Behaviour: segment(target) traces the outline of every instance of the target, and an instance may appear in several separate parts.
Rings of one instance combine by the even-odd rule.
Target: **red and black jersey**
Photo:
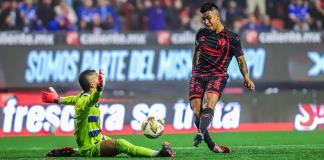
[[[193,76],[214,76],[212,75],[218,76],[227,75],[227,69],[231,61],[233,56],[239,57],[239,56],[243,55],[243,51],[241,45],[239,37],[235,32],[229,31],[226,27],[221,33],[216,33],[215,31],[211,31],[206,28],[201,28],[196,35],[196,46],[199,48],[200,52],[198,63],[195,67],[193,71]]]

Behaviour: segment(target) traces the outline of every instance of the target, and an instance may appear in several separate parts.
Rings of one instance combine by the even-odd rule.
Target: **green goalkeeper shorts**
[[[87,157],[99,157],[100,155],[100,145],[102,141],[100,142],[99,142],[96,144],[91,144],[80,147],[80,152],[82,156]]]
[[[95,144],[83,145],[85,146],[80,147],[80,152],[83,157],[99,157],[100,155],[100,146],[103,141],[101,141]],[[105,136],[106,140],[111,140],[111,138],[107,136]]]

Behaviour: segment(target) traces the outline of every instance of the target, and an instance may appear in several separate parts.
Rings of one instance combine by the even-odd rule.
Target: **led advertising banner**
[[[318,92],[292,91],[285,91],[277,93],[259,93],[247,92],[243,94],[225,94],[215,108],[214,118],[211,124],[211,132],[236,131],[264,131],[287,130],[313,130],[324,125],[324,103],[323,99],[324,95],[323,91]],[[112,98],[107,94],[100,100],[101,120],[101,127],[103,132],[107,134],[133,134],[140,133],[141,122],[148,116],[154,116],[163,119],[165,123],[165,133],[192,133],[196,131],[193,121],[193,113],[187,100],[183,97],[177,97],[173,94],[162,97],[136,97]],[[74,123],[74,107],[69,105],[64,106],[53,104],[50,105],[41,103],[40,91],[36,91],[28,92],[24,91],[20,92],[2,93],[1,97],[0,110],[1,115],[0,124],[0,136],[34,136],[49,135],[53,134],[58,135],[73,135]]]
[[[37,86],[46,86],[50,85],[67,86],[74,85],[77,81],[78,75],[82,70],[89,69],[99,69],[101,66],[107,70],[107,81],[113,85],[134,84],[140,83],[153,84],[157,82],[174,83],[182,84],[189,80],[191,74],[192,50],[192,45],[188,46],[146,46],[136,47],[132,46],[116,47],[92,46],[86,47],[82,46],[68,47],[63,46],[45,47],[1,47],[0,62],[0,84],[1,88],[31,88]],[[251,77],[256,83],[291,82],[319,82],[324,80],[324,65],[323,61],[324,53],[324,45],[307,44],[291,45],[270,45],[246,46],[244,50]],[[234,57],[229,68],[230,81],[237,82],[241,82],[242,77],[236,62]]]
[[[103,66],[108,72],[108,76],[107,81],[111,82],[119,87],[127,83],[140,83],[151,84],[157,82],[173,82],[182,84],[189,79],[191,72],[191,59],[193,46],[195,37],[195,32],[185,32],[129,33],[80,33],[76,32],[58,33],[32,33],[0,32],[0,88],[31,88],[37,86],[46,86],[50,85],[67,86],[73,86],[77,80],[79,72],[86,69],[97,69]],[[324,70],[323,59],[324,55],[323,34],[320,32],[268,32],[263,33],[253,32],[248,32],[241,35],[242,42],[246,59],[250,72],[251,78],[258,83],[288,82],[320,82],[324,80]],[[234,58],[228,70],[231,81],[236,82],[242,78]]]

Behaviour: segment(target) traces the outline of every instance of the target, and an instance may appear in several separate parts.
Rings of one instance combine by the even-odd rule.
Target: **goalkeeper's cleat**
[[[163,148],[159,151],[158,156],[159,157],[175,157],[175,152],[172,151],[170,147],[170,144],[167,142],[163,142],[162,147]]]
[[[194,139],[193,145],[194,147],[198,147],[201,142],[203,141],[204,137],[202,133],[197,133]]]
[[[232,152],[231,148],[226,146],[215,145],[214,149],[212,150],[216,153],[228,153]]]
[[[46,154],[46,157],[70,157],[75,155],[76,153],[76,152],[72,147],[68,146],[63,148],[58,149],[54,149],[50,151]]]

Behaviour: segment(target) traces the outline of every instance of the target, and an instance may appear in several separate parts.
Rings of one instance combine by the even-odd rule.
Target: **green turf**
[[[212,137],[220,144],[230,145],[234,152],[230,154],[217,154],[208,150],[207,146],[203,144],[198,148],[191,148],[192,142],[193,134],[171,135],[164,135],[159,138],[154,140],[148,139],[141,135],[121,136],[111,136],[114,138],[124,138],[137,145],[141,145],[155,149],[159,149],[162,141],[169,141],[177,154],[175,159],[204,159],[216,159],[220,160],[229,159],[299,159],[307,160],[312,159],[324,159],[324,131],[317,131],[313,132],[252,132],[230,133],[212,133]],[[36,159],[43,159],[46,152],[51,149],[56,147],[60,147],[68,145],[75,147],[76,145],[73,137],[11,137],[7,138],[0,138],[0,144],[1,148],[0,153],[0,159],[15,159],[19,158]],[[116,159],[125,159],[129,157],[124,155],[116,156]],[[105,158],[94,158],[97,159],[107,159]],[[87,158],[78,158],[82,160]],[[60,158],[64,160],[68,158]]]

